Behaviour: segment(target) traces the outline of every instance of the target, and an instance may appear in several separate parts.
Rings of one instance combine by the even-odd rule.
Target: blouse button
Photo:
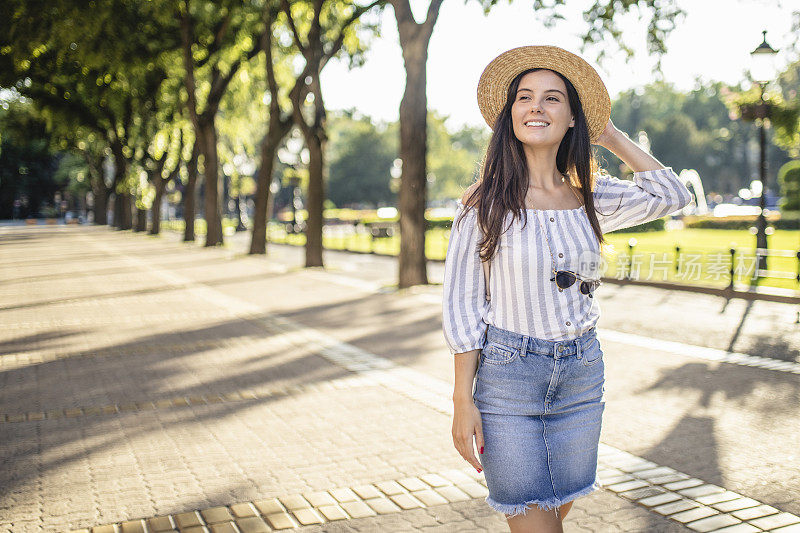
[[[561,288],[557,289],[560,291],[558,292],[563,292],[563,289]]]
[[[563,253],[559,253],[558,255],[560,258],[563,257]]]
[[[567,326],[570,326],[571,324],[570,320],[569,322],[568,320],[566,323]]]
[[[550,220],[551,222],[555,220],[554,219],[553,217],[550,217]]]

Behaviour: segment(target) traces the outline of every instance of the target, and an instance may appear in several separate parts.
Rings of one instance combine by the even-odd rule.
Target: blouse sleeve
[[[595,192],[593,192],[598,221],[602,232],[606,233],[619,229],[626,228],[654,220],[679,210],[690,203],[693,198],[691,193],[671,167],[660,169],[634,172],[632,181],[601,174],[597,176]]]
[[[490,304],[485,298],[485,281],[478,246],[482,235],[477,223],[476,208],[468,208],[460,224],[456,223],[464,212],[465,206],[459,201],[450,236],[445,261],[445,268],[443,286],[443,311],[442,318],[444,336],[452,355],[483,348],[485,341],[484,335],[487,325],[485,321]]]

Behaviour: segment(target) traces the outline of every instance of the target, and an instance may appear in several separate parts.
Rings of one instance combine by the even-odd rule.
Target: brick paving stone
[[[426,489],[424,490],[412,492],[412,495],[426,506],[428,507],[436,505],[440,505],[448,503],[446,499],[431,489]]]
[[[187,528],[189,527],[203,525],[203,521],[197,512],[188,512],[184,513],[179,513],[174,516],[176,525],[181,529]]]
[[[689,528],[696,531],[705,532],[713,531],[728,526],[740,523],[740,521],[729,515],[722,514],[712,516],[691,522],[687,524]]]
[[[658,495],[663,494],[667,491],[659,487],[649,487],[649,486],[619,493],[619,495],[628,499],[635,500],[639,500]]]
[[[749,520],[749,523],[757,527],[767,530],[771,530],[779,527],[796,524],[800,523],[800,518],[789,513],[783,512],[777,514]]]
[[[209,525],[208,527],[211,533],[240,533],[236,527],[233,522],[222,522]]]
[[[293,511],[297,509],[309,508],[311,505],[303,496],[298,494],[293,494],[295,495],[282,496],[278,498],[281,503],[288,509]]]
[[[771,533],[800,533],[800,524],[791,525],[771,530]]]
[[[400,507],[405,510],[411,509],[424,506],[425,505],[410,494],[399,494],[388,497]]]
[[[693,498],[700,503],[706,505],[710,505],[719,503],[732,501],[741,498],[741,495],[735,492],[731,491],[724,491],[719,493],[700,496]]]
[[[662,476],[673,474],[675,473],[675,470],[671,468],[663,466],[659,466],[659,467],[642,470],[636,472],[636,477],[643,479],[647,479]]]
[[[771,506],[762,504],[754,507],[750,507],[731,512],[736,517],[743,520],[749,520],[775,514],[779,512],[779,510]]]
[[[652,477],[647,479],[647,481],[655,485],[662,485],[688,479],[690,478],[686,475],[681,473],[674,474],[668,474],[661,476]]]
[[[145,524],[143,520],[134,520],[132,521],[126,521],[120,524],[121,529],[122,533],[146,533],[146,528]]]
[[[239,503],[231,505],[230,508],[233,515],[237,518],[242,518],[247,517],[258,516],[258,513],[249,502]]]
[[[394,481],[385,481],[383,482],[378,482],[373,484],[384,494],[390,496],[399,494],[403,494],[405,491],[403,487],[398,483]]]
[[[437,474],[426,474],[419,477],[424,481],[424,482],[433,487],[438,487],[445,486],[451,484],[450,481]]]
[[[406,478],[400,479],[397,482],[402,486],[409,491],[421,490],[428,488],[428,485],[418,478],[414,477],[410,477]]]
[[[362,501],[352,501],[348,502],[343,502],[339,505],[346,511],[348,515],[354,518],[361,518],[372,515],[376,514],[373,510]]]
[[[174,524],[170,516],[160,516],[147,519],[146,521],[148,525],[149,529],[155,532],[168,531],[175,529],[178,524]]]
[[[677,491],[679,490],[698,486],[703,484],[702,480],[694,478],[683,480],[675,482],[663,484],[663,487],[669,490]]]
[[[298,522],[303,525],[306,525],[324,522],[324,518],[319,515],[314,509],[310,508],[303,508],[294,510],[293,509],[293,513]]]
[[[614,474],[616,475],[604,476],[598,476],[600,483],[605,487],[614,484],[630,481],[637,480],[634,476],[627,474]]]
[[[312,493],[307,493],[303,495],[308,502],[314,507],[318,507],[322,505],[336,505],[336,500],[327,492],[320,491]]]
[[[647,482],[639,480],[634,480],[630,481],[624,482],[610,485],[603,487],[614,492],[620,493],[621,492],[625,492],[630,490],[648,486]]]
[[[707,507],[698,507],[692,509],[669,515],[670,519],[685,523],[689,522],[713,515],[718,514],[714,509]]]
[[[347,519],[348,517],[344,510],[337,505],[324,505],[317,508],[324,516],[327,520],[331,521]]]
[[[743,497],[731,500],[716,503],[712,503],[709,505],[722,512],[729,512],[736,511],[752,507],[758,506],[759,502],[754,499]]]
[[[681,500],[654,507],[652,510],[663,515],[671,515],[680,512],[699,507],[699,504],[689,500]]]
[[[443,472],[441,472],[441,476],[445,478],[454,484],[473,481],[471,480],[473,479],[462,470],[451,469]]]
[[[328,491],[334,499],[335,498],[338,502],[344,503],[345,502],[358,502],[358,497],[352,489],[348,488],[336,488]]]
[[[278,501],[277,497],[265,500],[261,500],[253,502],[253,506],[257,509],[257,511],[263,515],[267,515],[279,513],[284,512],[285,510],[282,504]]]
[[[725,489],[716,485],[710,484],[706,484],[693,487],[676,491],[685,497],[695,499],[698,497],[725,492]]]
[[[457,485],[457,488],[461,490],[473,498],[482,498],[486,497],[489,493],[488,489],[481,484],[476,482],[477,483],[464,483]]]
[[[636,503],[649,507],[657,506],[668,503],[672,502],[683,499],[675,493],[667,492],[666,493],[648,497],[640,500]]]
[[[200,511],[201,515],[207,524],[211,524],[231,521],[234,518],[226,507],[216,507]]]
[[[237,518],[235,522],[238,528],[244,533],[269,533],[271,529],[264,520],[259,517],[245,517],[243,518]],[[293,528],[295,525],[285,513],[266,516],[266,520],[276,529]],[[281,515],[285,516],[284,520]]]
[[[448,502],[452,502],[463,501],[470,499],[469,495],[464,492],[458,488],[454,486],[446,486],[444,487],[438,487],[434,489],[437,493],[444,497]]]
[[[378,497],[365,500],[365,503],[378,514],[387,514],[401,511],[403,509],[387,498],[383,497]]]
[[[716,530],[719,533],[752,533],[762,531],[758,528],[746,523],[742,523],[735,525],[726,527]]]
[[[353,491],[361,498],[365,500],[367,499],[380,497],[384,494],[375,487],[376,486],[369,484],[371,485],[360,485],[352,488]]]
[[[656,467],[658,467],[658,465],[652,462],[643,460],[641,461],[637,460],[628,464],[617,467],[624,472],[635,473],[641,471],[646,471],[651,470]]]

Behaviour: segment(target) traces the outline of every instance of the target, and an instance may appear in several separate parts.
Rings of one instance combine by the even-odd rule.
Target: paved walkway
[[[302,249],[272,245],[269,257],[246,257],[242,235],[223,250],[179,243],[173,234],[158,238],[91,227],[0,227],[0,456],[0,531],[266,531],[285,528],[310,531],[508,531],[504,517],[485,505],[485,481],[458,456],[450,439],[452,364],[440,330],[440,285],[395,291],[396,268],[392,259],[326,252],[327,269],[302,269]],[[800,458],[797,454],[800,336],[793,305],[722,300],[711,296],[607,285],[598,294],[603,313],[599,330],[606,357],[606,402],[599,469],[604,489],[577,500],[565,522],[565,531],[800,531]],[[441,281],[441,265],[431,264],[431,281]]]

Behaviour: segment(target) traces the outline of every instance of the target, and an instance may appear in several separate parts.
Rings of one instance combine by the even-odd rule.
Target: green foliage
[[[781,190],[782,201],[780,207],[782,211],[800,212],[800,160],[793,160],[782,166],[778,173],[778,180]]]
[[[52,202],[53,195],[64,185],[66,179],[62,174],[57,180],[55,175],[61,156],[50,149],[50,140],[43,121],[29,102],[12,101],[7,103],[7,109],[0,108],[0,131],[3,139],[0,145],[0,219],[35,217],[40,214],[42,209]],[[15,210],[14,206],[15,201],[21,202],[20,206]]]
[[[465,189],[476,180],[480,162],[488,145],[489,133],[484,127],[475,127],[467,126],[452,132],[447,128],[445,123],[448,117],[431,110],[428,114],[428,199],[434,201],[460,197]]]
[[[327,195],[337,207],[347,207],[359,204],[364,204],[374,207],[381,205],[395,205],[397,196],[390,188],[390,169],[396,156],[398,140],[397,126],[374,125],[369,117],[358,115],[352,110],[332,115],[329,119],[329,178]]]
[[[625,91],[613,102],[611,116],[616,126],[636,141],[638,132],[645,131],[649,139],[653,155],[678,171],[688,167],[697,170],[703,183],[705,192],[734,192],[749,185],[757,174],[757,152],[758,129],[752,122],[739,120],[729,109],[729,98],[740,91],[739,87],[730,87],[721,82],[703,82],[697,79],[697,87],[688,93],[679,92],[670,84],[658,81],[641,89]],[[774,130],[767,130],[767,154],[768,168],[777,168],[788,160],[787,154],[770,142]],[[608,151],[598,148],[611,174],[620,176],[630,171],[621,169],[622,162]]]

